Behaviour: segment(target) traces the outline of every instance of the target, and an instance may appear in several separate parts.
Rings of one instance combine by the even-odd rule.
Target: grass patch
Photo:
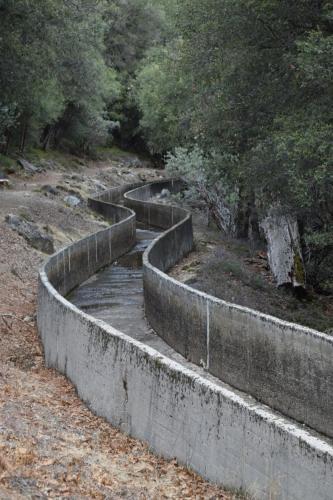
[[[264,279],[259,275],[252,275],[249,277],[248,284],[250,287],[251,285],[251,288],[259,290],[265,290],[267,285]]]
[[[235,240],[237,241],[232,241],[228,242],[227,246],[230,251],[237,256],[242,257],[248,257],[251,255],[251,251],[248,244],[240,241]]]
[[[266,289],[267,285],[263,277],[246,269],[244,265],[240,261],[229,259],[224,258],[221,262],[215,264],[216,269],[220,269],[226,274],[248,286],[253,289],[262,291],[262,290]]]
[[[227,259],[226,260],[222,260],[219,265],[220,265],[220,267],[225,273],[229,274],[238,279],[242,279],[245,272],[245,271],[239,262],[229,259],[231,260]]]
[[[48,162],[52,162],[61,167],[73,169],[77,169],[85,163],[82,159],[74,155],[57,150],[49,149],[45,151],[43,149],[35,148],[31,148],[25,153],[24,157],[33,164],[40,166],[44,166]]]

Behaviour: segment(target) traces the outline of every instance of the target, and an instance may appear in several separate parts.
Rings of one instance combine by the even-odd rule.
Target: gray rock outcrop
[[[35,174],[41,171],[40,169],[32,164],[26,160],[22,159],[19,159],[18,162],[21,167],[28,173],[31,174]]]
[[[79,198],[73,195],[69,195],[64,198],[65,203],[70,207],[74,208],[80,205],[81,201]]]
[[[8,214],[5,219],[8,225],[19,234],[24,237],[31,246],[36,249],[44,253],[48,254],[52,254],[55,252],[53,238],[49,235],[41,231],[37,225],[30,222],[21,217],[12,214]]]

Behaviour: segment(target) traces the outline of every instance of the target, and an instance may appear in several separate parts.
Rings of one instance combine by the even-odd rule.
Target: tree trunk
[[[40,140],[41,144],[43,150],[46,151],[49,145],[53,131],[53,126],[51,125],[47,125],[44,129]]]
[[[243,239],[247,239],[256,240],[260,239],[259,223],[255,200],[255,195],[254,190],[248,191],[241,185],[239,193],[239,200],[237,214],[235,222],[235,234],[236,238]]]
[[[306,275],[301,248],[299,230],[297,220],[293,216],[287,215],[283,215],[276,213],[272,213],[265,218],[261,225],[265,234],[268,246],[268,259],[270,268],[278,286],[288,285],[297,288],[301,287],[304,288],[306,283]]]
[[[27,135],[28,129],[28,120],[29,119],[25,120],[23,124],[21,137],[20,148],[20,153],[22,153],[23,155],[25,148]]]

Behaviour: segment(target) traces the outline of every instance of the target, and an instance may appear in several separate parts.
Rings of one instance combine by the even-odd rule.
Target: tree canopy
[[[236,233],[244,237],[248,236],[249,226],[242,215],[256,211],[262,217],[272,205],[277,204],[285,211],[293,213],[299,220],[303,238],[304,250],[314,269],[309,266],[309,274],[318,275],[318,262],[325,263],[326,268],[333,252],[333,117],[332,113],[333,81],[332,76],[333,54],[333,5],[331,1],[298,0],[294,2],[271,0],[206,0],[183,0],[174,3],[169,13],[173,30],[172,35],[158,51],[151,52],[138,75],[138,101],[143,115],[141,124],[152,151],[163,153],[178,146],[187,148],[193,162],[193,153],[199,146],[202,155],[206,157],[204,170],[208,184],[215,187],[217,177],[229,191],[229,197],[236,205]],[[179,153],[184,166],[184,148]],[[207,168],[209,158],[211,167]]]
[[[70,148],[88,153],[97,146],[108,144],[114,137],[126,147],[148,148],[153,155],[169,156],[175,166],[177,153],[186,171],[203,172],[207,187],[223,186],[221,195],[235,217],[235,231],[238,236],[249,237],[249,220],[260,220],[273,205],[296,216],[301,228],[305,255],[309,256],[309,273],[318,274],[318,266],[326,266],[333,253],[333,110],[333,0],[205,0],[96,0],[89,2],[82,0],[0,0],[0,146],[4,152],[13,145],[23,151],[27,144]]]

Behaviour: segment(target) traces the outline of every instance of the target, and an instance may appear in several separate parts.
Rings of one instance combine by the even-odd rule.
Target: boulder
[[[22,159],[19,159],[18,162],[21,167],[28,173],[31,174],[35,174],[41,171],[40,170],[40,169],[32,164],[26,160]]]
[[[101,191],[105,191],[109,188],[106,185],[99,181],[95,179],[92,179],[92,181],[96,189],[96,190]]]
[[[161,199],[165,199],[170,198],[171,194],[171,193],[168,189],[164,188],[161,192],[160,197]]]
[[[81,201],[79,198],[73,195],[69,195],[64,198],[65,203],[70,207],[74,208],[80,205]]]
[[[41,231],[36,224],[34,224],[21,217],[12,214],[8,214],[5,219],[8,225],[19,234],[24,237],[31,246],[36,249],[44,253],[49,254],[53,254],[55,250],[54,249],[54,245],[53,238],[49,235]]]
[[[43,185],[41,189],[42,189],[42,191],[49,194],[54,195],[54,196],[59,194],[59,190],[56,188],[50,185]]]

